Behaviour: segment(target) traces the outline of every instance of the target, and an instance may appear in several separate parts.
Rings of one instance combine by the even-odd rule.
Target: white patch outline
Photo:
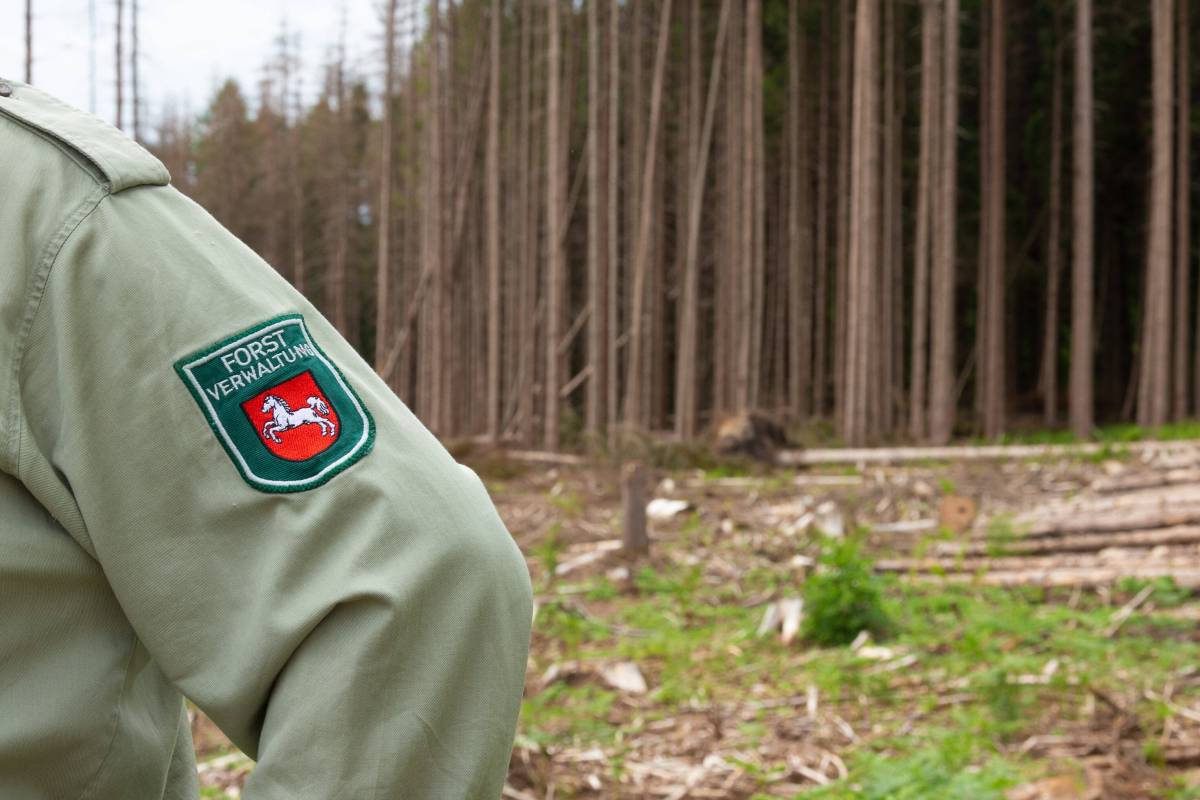
[[[205,408],[222,438],[227,450],[234,454],[241,471],[247,478],[263,485],[281,487],[301,487],[320,482],[324,476],[339,469],[348,460],[355,456],[370,438],[370,421],[357,397],[344,380],[340,372],[325,356],[323,352],[312,340],[302,315],[281,320],[251,332],[241,338],[223,345],[215,351],[181,366],[204,403]],[[340,458],[329,464],[317,474],[301,480],[282,481],[263,478],[252,471],[225,428],[217,412],[193,372],[193,368],[206,364],[230,348],[236,348],[249,340],[259,338],[261,334],[290,325],[297,325],[317,358],[329,369],[352,402],[362,421],[363,433],[358,442]]]

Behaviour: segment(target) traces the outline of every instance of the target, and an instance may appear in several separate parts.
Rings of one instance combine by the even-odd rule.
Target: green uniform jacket
[[[455,462],[328,322],[263,261],[169,183],[167,171],[155,158],[109,126],[20,83],[0,85],[0,796],[4,800],[194,800],[199,790],[183,695],[196,702],[257,765],[244,790],[246,800],[495,798],[500,795],[511,749],[527,657],[532,598],[525,564],[475,475]]]

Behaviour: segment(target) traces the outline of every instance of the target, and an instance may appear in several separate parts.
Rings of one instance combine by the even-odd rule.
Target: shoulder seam
[[[6,120],[35,138],[48,144],[56,149],[99,186],[107,186],[108,176],[98,164],[83,152],[74,148],[59,138],[29,124],[19,117],[8,114],[0,113],[0,120]]]
[[[63,247],[72,235],[110,193],[107,184],[100,184],[79,203],[65,219],[43,249],[37,265],[28,280],[23,305],[24,311],[17,331],[12,361],[9,370],[11,385],[7,416],[12,425],[9,434],[7,460],[11,466],[11,474],[20,479],[20,455],[23,413],[21,401],[20,376],[25,350],[33,323],[41,306],[51,271]]]

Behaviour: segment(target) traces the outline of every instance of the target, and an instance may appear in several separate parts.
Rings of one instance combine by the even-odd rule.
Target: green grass
[[[656,719],[694,709],[755,699],[802,696],[810,685],[819,688],[822,708],[839,707],[860,731],[877,730],[860,745],[840,751],[850,770],[848,779],[802,796],[822,800],[849,798],[1001,799],[1008,787],[1045,773],[1048,764],[1026,757],[1007,756],[1027,735],[1077,725],[1090,687],[1124,699],[1131,685],[1160,689],[1200,659],[1192,624],[1160,614],[1136,612],[1113,638],[1105,635],[1114,613],[1141,585],[1120,586],[1109,604],[1085,593],[1074,608],[1047,602],[1041,589],[1007,589],[886,582],[878,587],[882,610],[895,623],[886,645],[918,659],[900,673],[882,671],[843,647],[783,646],[775,636],[759,638],[753,635],[763,609],[743,607],[745,595],[765,590],[794,597],[802,590],[788,572],[761,568],[747,572],[738,586],[708,580],[701,568],[666,565],[636,571],[632,589],[620,593],[601,575],[571,589],[571,598],[587,598],[596,608],[583,614],[563,602],[544,603],[535,623],[536,635],[553,650],[533,667],[539,675],[555,660],[599,665],[622,659],[638,663],[650,685],[649,701],[632,714],[599,679],[555,683],[525,699],[521,735],[541,744],[606,747],[626,755],[625,742]],[[786,707],[730,727],[742,749],[753,749],[770,736],[775,720],[796,712]],[[1148,742],[1161,730],[1163,708],[1132,698]],[[768,797],[785,764],[768,761],[754,766],[762,797]],[[1160,607],[1192,601],[1185,592],[1168,583],[1155,584],[1155,603]],[[929,689],[898,694],[893,679],[918,677]],[[938,705],[938,691],[953,683],[964,699],[948,706]],[[1178,689],[1174,702],[1193,706],[1200,701],[1200,690]],[[918,711],[920,720],[901,735],[900,723]],[[1043,676],[1053,661],[1058,667],[1042,684],[1029,681],[1030,676]],[[1172,797],[1196,797],[1181,787]]]

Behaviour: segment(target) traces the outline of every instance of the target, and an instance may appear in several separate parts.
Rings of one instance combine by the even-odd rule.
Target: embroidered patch
[[[301,315],[290,315],[266,321],[177,362],[174,367],[247,484],[263,492],[296,492],[316,488],[367,454],[373,446],[374,422],[368,410],[340,372],[314,342]]]

